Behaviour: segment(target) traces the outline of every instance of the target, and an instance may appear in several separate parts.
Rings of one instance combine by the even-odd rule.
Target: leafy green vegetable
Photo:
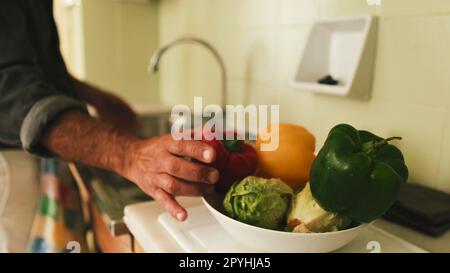
[[[231,217],[239,221],[259,227],[271,229],[279,229],[283,227],[285,222],[286,216],[290,203],[293,192],[289,186],[279,179],[267,179],[250,176],[242,180],[234,183],[226,194],[223,204],[226,214]]]

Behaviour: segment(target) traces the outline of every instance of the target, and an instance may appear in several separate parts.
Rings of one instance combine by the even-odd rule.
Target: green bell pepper
[[[325,143],[319,152],[311,168],[310,183],[312,194],[320,206],[327,211],[345,215],[357,222],[370,222],[384,214],[390,208],[397,198],[400,190],[408,178],[408,170],[401,152],[398,148],[388,143],[390,140],[402,138],[396,137],[385,139],[366,131],[359,131],[347,124],[339,124],[330,131]]]

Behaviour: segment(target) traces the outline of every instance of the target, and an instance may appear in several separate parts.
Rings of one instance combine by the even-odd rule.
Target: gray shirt
[[[77,99],[74,92],[72,79],[68,73],[59,49],[59,42],[58,35],[52,12],[53,0],[0,0],[0,147],[21,147],[29,152],[41,155],[48,155],[47,151],[40,145],[42,135],[49,124],[56,118],[66,111],[76,109],[86,112],[85,105]]]

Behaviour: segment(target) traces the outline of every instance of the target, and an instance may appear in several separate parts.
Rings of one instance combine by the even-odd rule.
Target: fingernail
[[[208,181],[212,183],[215,183],[218,179],[219,177],[217,176],[219,176],[217,171],[210,171],[208,174]]]
[[[184,213],[180,212],[179,211],[176,215],[176,217],[179,221],[183,221],[184,219]]]
[[[211,150],[205,150],[202,155],[204,159],[209,161],[210,160],[211,160],[213,155]]]

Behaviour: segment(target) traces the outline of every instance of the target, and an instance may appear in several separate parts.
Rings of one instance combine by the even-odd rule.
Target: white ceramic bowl
[[[342,247],[351,241],[365,229],[369,225],[365,224],[349,229],[335,232],[319,233],[295,233],[271,230],[257,227],[237,221],[227,216],[223,212],[223,208],[222,203],[223,199],[223,195],[214,194],[214,195],[205,196],[202,200],[207,208],[219,223],[230,235],[243,244],[253,249],[265,252],[304,252],[321,253],[334,251]]]

